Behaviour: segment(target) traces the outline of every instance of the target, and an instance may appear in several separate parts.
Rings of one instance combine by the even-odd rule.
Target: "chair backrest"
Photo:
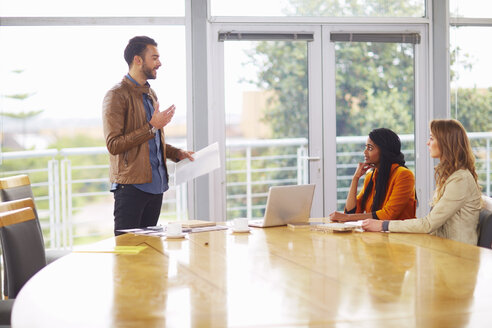
[[[17,207],[11,208],[14,209],[25,207],[32,207],[38,221],[40,232],[42,235],[42,231],[37,211],[34,202],[34,198],[29,177],[26,175],[18,175],[15,176],[0,178],[0,197],[2,202],[9,202],[17,200],[24,200],[28,198],[32,199],[32,205]]]
[[[492,248],[492,212],[486,209],[482,209],[480,212],[479,217],[479,237],[477,245],[483,247]]]
[[[0,213],[14,210],[28,207],[32,208],[35,213],[35,217],[36,215],[35,206],[34,202],[32,198],[25,198],[21,199],[16,199],[16,200],[0,202]]]
[[[32,208],[23,208],[16,210],[0,213],[0,236],[2,247],[6,278],[8,282],[8,298],[15,298],[20,290],[31,277],[46,265],[45,251],[43,241],[38,229],[38,224],[34,212]]]
[[[28,207],[32,209],[34,213],[35,217],[36,220],[39,227],[39,232],[41,236],[41,237],[44,241],[41,225],[39,221],[39,218],[36,209],[34,201],[32,198],[23,198],[21,199],[12,200],[10,201],[0,202],[0,213]]]
[[[38,218],[34,202],[32,198],[24,198],[22,199],[14,200],[6,202],[0,202],[0,213],[29,207],[34,210],[35,219],[37,222],[39,229],[39,233],[44,245],[44,240],[41,227]],[[5,296],[9,296],[8,287],[8,280],[6,270],[4,267],[4,284],[3,291]]]
[[[492,197],[490,197],[486,195],[482,195],[483,202],[484,208],[490,211],[492,211]]]
[[[30,178],[26,175],[19,175],[15,176],[0,178],[0,197],[2,201],[9,201],[13,200],[26,198],[30,198],[34,199],[31,187]]]

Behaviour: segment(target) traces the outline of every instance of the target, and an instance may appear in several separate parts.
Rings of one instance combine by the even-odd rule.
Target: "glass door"
[[[428,134],[428,114],[426,103],[421,100],[426,99],[425,84],[426,79],[422,78],[422,67],[416,66],[423,63],[417,59],[422,32],[395,31],[373,32],[362,29],[351,31],[334,31],[327,27],[324,45],[325,50],[323,60],[329,68],[325,73],[324,79],[328,80],[326,94],[328,99],[327,116],[333,120],[325,123],[325,127],[329,124],[330,137],[325,136],[325,140],[329,140],[329,147],[336,155],[328,165],[327,172],[332,173],[332,186],[336,186],[336,190],[331,189],[332,200],[324,206],[336,210],[343,211],[350,184],[358,163],[364,161],[363,153],[368,135],[375,128],[389,128],[399,135],[407,167],[415,173],[422,168],[422,174],[415,176],[421,179],[417,189],[420,199],[428,199],[423,193],[423,184],[429,179],[423,178],[427,171],[425,141]],[[416,152],[420,152],[421,164],[416,171]],[[363,184],[363,179],[359,179],[359,192]],[[417,89],[421,93],[417,97]],[[416,140],[417,130],[419,135]]]
[[[217,32],[223,52],[224,123],[222,127],[223,134],[225,159],[224,171],[225,197],[225,219],[229,220],[236,217],[263,218],[269,187],[275,186],[312,183],[316,184],[315,199],[312,210],[312,216],[323,214],[322,190],[322,161],[321,110],[320,93],[315,97],[310,85],[317,84],[316,90],[320,90],[320,72],[314,74],[310,70],[311,53],[320,54],[320,39],[315,43],[314,38],[316,31],[295,33],[279,30],[266,33],[245,30],[239,33],[229,29],[225,32]]]

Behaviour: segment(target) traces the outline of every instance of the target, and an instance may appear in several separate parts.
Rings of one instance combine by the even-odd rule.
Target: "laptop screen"
[[[314,184],[310,184],[306,185],[278,186],[271,187],[269,191],[263,224],[262,227],[286,225],[289,223],[298,222],[306,222],[309,220],[314,192],[315,186]]]

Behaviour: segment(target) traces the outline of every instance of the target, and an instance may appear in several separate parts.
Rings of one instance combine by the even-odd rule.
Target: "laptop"
[[[265,213],[263,219],[249,221],[248,225],[254,227],[268,227],[281,226],[296,222],[306,222],[309,220],[314,192],[315,186],[314,184],[309,184],[305,185],[273,186],[269,188]]]

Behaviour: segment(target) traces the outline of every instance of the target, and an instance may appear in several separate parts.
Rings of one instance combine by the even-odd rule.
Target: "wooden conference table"
[[[279,227],[253,230],[246,234],[233,234],[230,230],[190,234],[184,240],[171,240],[127,234],[94,245],[86,250],[99,252],[73,253],[47,266],[30,280],[19,294],[13,309],[12,327],[21,327],[235,327],[263,326],[272,327],[300,326],[345,327],[482,327],[492,323],[492,251],[428,235],[365,232],[327,233]],[[138,254],[109,253],[116,246],[144,246]]]

